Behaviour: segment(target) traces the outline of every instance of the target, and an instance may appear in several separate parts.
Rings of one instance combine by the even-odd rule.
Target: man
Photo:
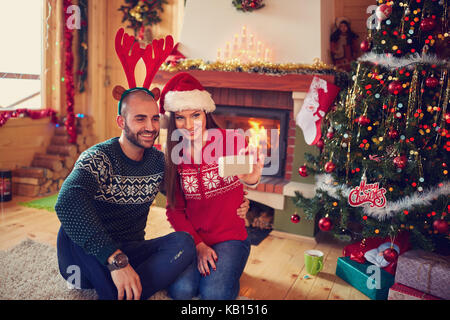
[[[146,299],[156,292],[168,286],[189,264],[195,256],[195,249],[191,237],[187,234],[175,232],[160,238],[144,241],[144,231],[150,206],[158,192],[164,176],[164,154],[153,148],[153,144],[159,133],[159,113],[156,101],[147,93],[139,89],[130,93],[124,98],[120,114],[117,118],[117,124],[122,130],[121,137],[111,139],[92,147],[81,154],[72,171],[62,186],[55,209],[61,224],[57,242],[59,268],[62,275],[66,280],[71,274],[66,271],[72,265],[79,266],[82,288],[95,288],[100,299]]]

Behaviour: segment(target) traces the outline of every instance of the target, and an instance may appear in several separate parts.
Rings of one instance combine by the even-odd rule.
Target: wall
[[[188,0],[186,6],[183,26],[181,34],[182,52],[189,58],[215,61],[217,57],[217,48],[224,48],[227,42],[233,43],[234,34],[240,34],[243,26],[247,26],[248,34],[252,33],[265,44],[274,50],[274,62],[285,62],[312,63],[314,58],[325,58],[328,46],[328,40],[324,43],[319,35],[323,32],[323,36],[327,37],[329,27],[333,20],[332,9],[334,5],[334,0],[313,1],[309,0],[274,0],[266,1],[266,7],[250,13],[245,13],[236,10],[230,1],[218,1]]]
[[[0,168],[5,169],[14,169],[18,166],[29,166],[31,163],[36,152],[42,152],[46,149],[53,134],[54,129],[54,125],[50,123],[50,118],[46,118],[37,120],[32,120],[28,118],[9,119],[6,124],[0,128]]]

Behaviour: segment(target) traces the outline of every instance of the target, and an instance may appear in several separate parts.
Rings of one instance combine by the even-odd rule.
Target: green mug
[[[323,268],[323,252],[322,252],[318,250],[306,250],[304,254],[304,258],[306,270],[309,275],[317,275]]]

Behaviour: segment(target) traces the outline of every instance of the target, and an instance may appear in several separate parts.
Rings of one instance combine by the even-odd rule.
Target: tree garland
[[[72,49],[73,33],[71,29],[67,27],[67,24],[64,24],[64,42],[65,64],[65,73],[64,80],[66,87],[66,107],[67,113],[66,117],[65,124],[66,129],[69,136],[69,143],[76,143],[77,133],[75,122],[74,107],[74,86],[73,67],[73,63],[74,59]],[[64,21],[68,20],[70,16],[68,12],[68,7],[72,5],[72,0],[64,0],[63,7]]]
[[[51,117],[52,123],[56,124],[58,121],[56,114],[56,111],[50,108],[39,110],[33,110],[21,108],[21,109],[12,110],[6,111],[0,111],[0,127],[6,124],[7,121],[12,118],[21,118],[28,117],[34,120],[43,118],[47,117]]]

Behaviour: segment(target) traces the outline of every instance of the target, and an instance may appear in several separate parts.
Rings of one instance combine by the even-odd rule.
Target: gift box
[[[395,277],[395,282],[401,284],[446,300],[450,300],[450,258],[433,253],[420,250],[413,250],[403,253],[405,254],[399,256],[397,264],[397,271]]]
[[[404,285],[398,283],[394,283],[394,285],[389,289],[388,300],[442,300],[439,298],[434,296]]]
[[[373,300],[387,300],[389,289],[394,283],[394,276],[386,271],[369,263],[359,263],[352,260],[348,257],[341,257],[337,259],[336,275]]]

